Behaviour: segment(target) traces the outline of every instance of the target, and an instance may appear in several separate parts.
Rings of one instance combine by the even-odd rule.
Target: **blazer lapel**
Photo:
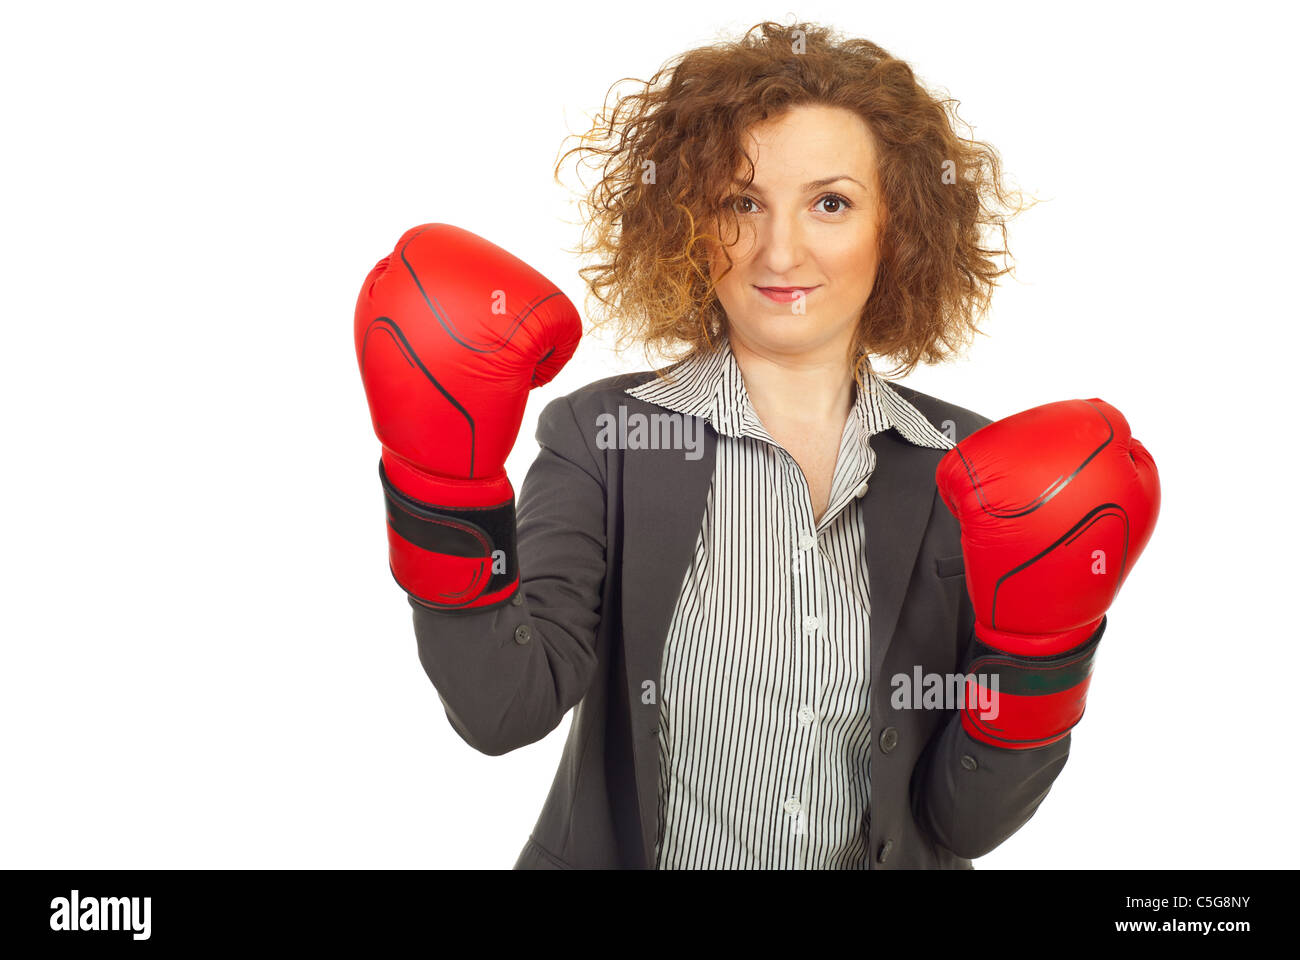
[[[627,671],[628,701],[634,714],[643,694],[643,682],[652,679],[658,703],[662,653],[680,589],[702,524],[716,457],[717,435],[707,422],[702,422],[704,440],[702,457],[688,460],[683,450],[625,450],[623,480],[622,606],[623,647]],[[635,775],[646,863],[652,868],[658,816],[658,740],[633,724],[633,744]],[[646,413],[662,413],[662,409],[630,397],[628,403],[643,404]]]
[[[921,540],[925,532],[937,493],[935,473],[939,460],[946,451],[910,444],[892,428],[873,435],[869,441],[876,454],[876,461],[863,502],[866,559],[869,580],[871,671],[874,685],[882,670],[885,654],[892,640]]]

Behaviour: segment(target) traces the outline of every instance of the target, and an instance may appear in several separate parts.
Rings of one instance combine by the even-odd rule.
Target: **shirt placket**
[[[794,673],[797,678],[795,714],[791,719],[794,747],[790,796],[787,800],[788,826],[794,846],[796,868],[807,869],[811,856],[811,849],[816,842],[811,794],[824,687],[824,650],[826,615],[824,574],[807,484],[795,460],[783,449],[778,448],[786,470],[786,489],[791,518],[790,543],[792,554],[790,578],[793,607],[791,621],[795,635],[792,640],[797,659]]]

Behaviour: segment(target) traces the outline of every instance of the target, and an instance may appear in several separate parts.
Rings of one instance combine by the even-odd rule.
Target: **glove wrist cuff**
[[[973,641],[967,681],[966,700],[961,713],[963,729],[976,740],[1007,749],[1027,749],[1044,746],[1064,738],[1082,717],[1096,653],[1107,623],[1104,616],[1085,640],[1070,649],[1047,656],[1023,656],[988,645],[978,634]]]
[[[514,497],[507,478],[504,484],[504,501],[482,504],[473,502],[483,497],[470,497],[472,505],[421,501],[398,488],[390,479],[381,460],[379,471],[386,504],[390,567],[396,581],[413,599],[430,608],[454,610],[491,608],[508,602],[517,590],[519,579],[516,545],[516,519]]]

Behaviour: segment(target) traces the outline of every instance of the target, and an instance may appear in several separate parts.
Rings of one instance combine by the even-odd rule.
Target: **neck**
[[[797,355],[780,354],[755,349],[733,334],[729,338],[731,348],[743,377],[746,391],[759,418],[765,422],[781,421],[821,425],[832,420],[842,423],[852,408],[855,392],[855,383],[847,349],[843,344],[833,343],[822,349]]]

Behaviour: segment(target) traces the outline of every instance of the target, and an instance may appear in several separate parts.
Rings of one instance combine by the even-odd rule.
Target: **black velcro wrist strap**
[[[501,504],[484,507],[448,507],[418,501],[399,490],[389,481],[381,462],[379,471],[386,501],[389,526],[403,539],[415,546],[433,553],[466,558],[493,556],[492,577],[482,594],[491,594],[516,581],[518,573],[516,549],[516,512],[513,498]]]
[[[1001,693],[1019,696],[1043,696],[1061,693],[1075,688],[1091,675],[1097,648],[1106,627],[1106,620],[1104,616],[1094,633],[1081,645],[1059,654],[1045,657],[1035,657],[1012,654],[987,645],[976,636],[972,638],[970,663],[966,672],[977,673],[991,666],[996,666]]]

